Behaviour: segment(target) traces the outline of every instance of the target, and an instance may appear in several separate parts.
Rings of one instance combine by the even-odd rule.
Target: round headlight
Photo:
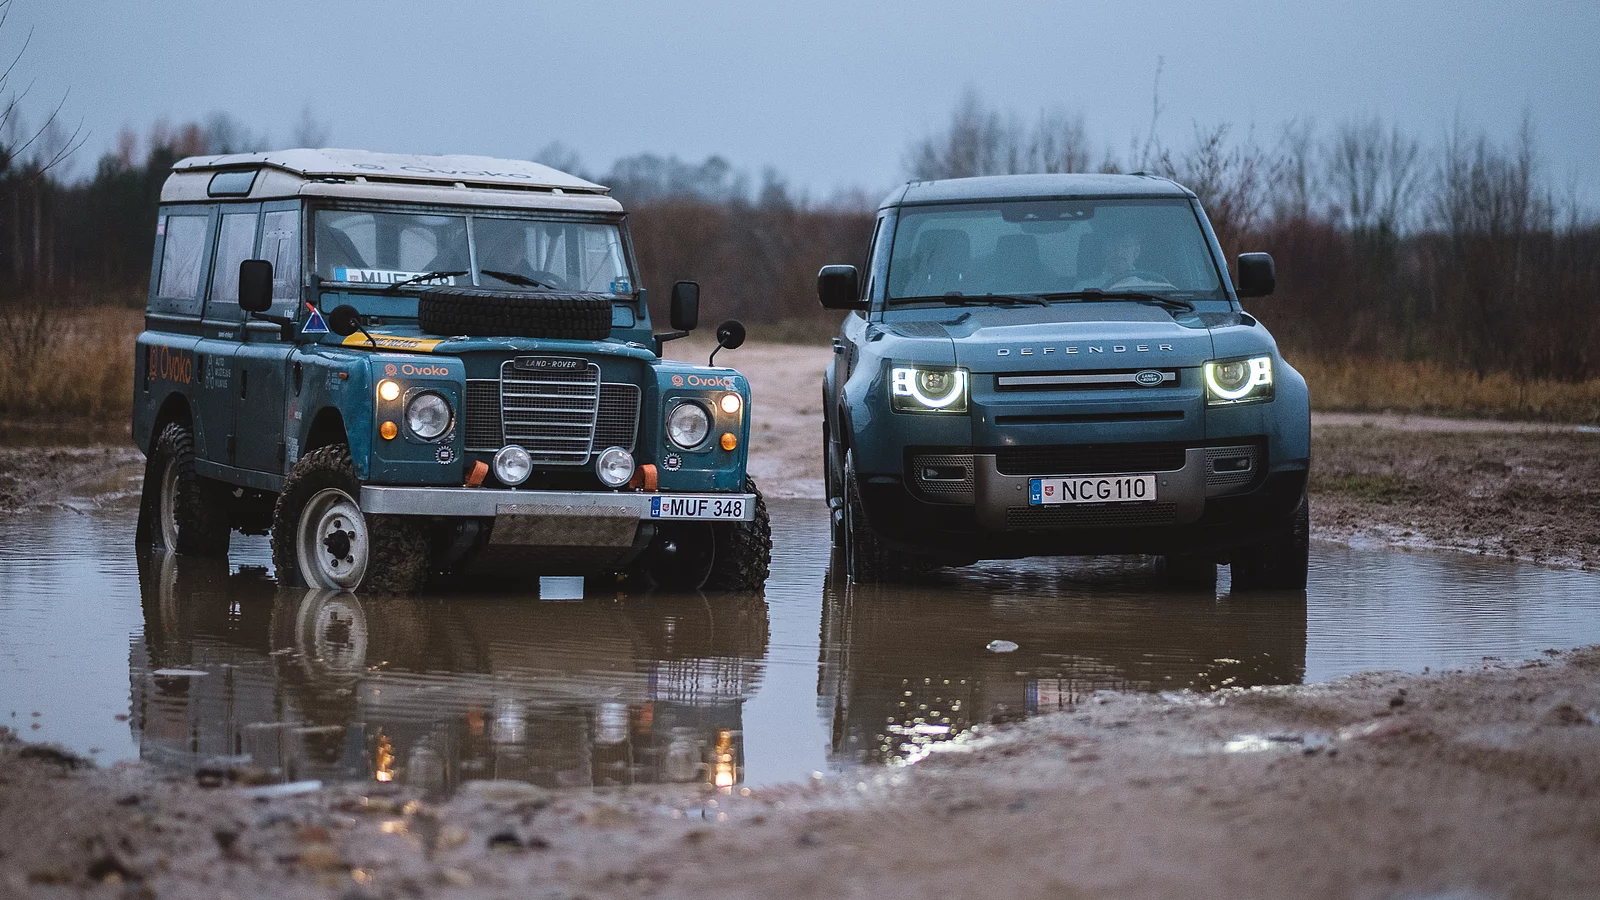
[[[500,482],[508,486],[515,486],[521,484],[530,476],[532,469],[531,458],[525,449],[517,445],[507,445],[497,452],[494,458],[493,466],[496,477]]]
[[[687,402],[677,406],[667,416],[667,433],[673,443],[684,449],[691,449],[703,443],[710,431],[710,417],[706,410],[697,403]]]
[[[625,484],[632,478],[635,468],[634,459],[628,451],[620,447],[614,446],[601,452],[596,459],[595,470],[600,481],[610,487],[619,487]]]
[[[1215,365],[1212,372],[1216,386],[1223,391],[1230,392],[1235,391],[1246,386],[1250,376],[1250,368],[1248,362],[1243,360],[1239,360]]]
[[[448,430],[451,422],[451,410],[448,402],[442,395],[432,392],[421,392],[412,397],[407,405],[406,414],[407,424],[412,434],[424,440],[433,440],[438,438]]]

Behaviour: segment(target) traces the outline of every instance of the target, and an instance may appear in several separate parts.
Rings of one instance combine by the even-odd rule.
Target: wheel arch
[[[326,446],[343,443],[348,444],[349,438],[342,413],[339,409],[329,406],[321,409],[312,418],[301,448],[301,455]]]
[[[162,401],[151,421],[150,431],[136,436],[136,442],[148,456],[156,438],[167,425],[175,423],[182,425],[194,432],[195,426],[192,408],[188,397],[180,391],[172,391]]]

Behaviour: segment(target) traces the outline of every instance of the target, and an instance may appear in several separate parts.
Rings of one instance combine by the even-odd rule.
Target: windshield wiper
[[[1039,295],[1046,300],[1076,300],[1088,302],[1095,302],[1123,300],[1152,303],[1173,309],[1192,313],[1196,308],[1193,302],[1182,298],[1135,291],[1105,291],[1096,289],[1077,291],[1047,293]]]
[[[517,286],[553,289],[553,286],[514,272],[511,272],[480,268],[480,273],[488,275],[500,280]]]
[[[469,273],[462,271],[453,271],[437,270],[410,277],[401,281],[395,282],[385,287],[382,292],[388,293],[396,291],[400,287],[420,282],[437,280],[441,278],[461,276]]]
[[[998,303],[1016,304],[1023,303],[1047,307],[1047,302],[1039,297],[1031,294],[991,294],[969,295],[958,292],[952,292],[942,295],[904,297],[891,299],[890,303],[929,302],[939,302],[949,305],[968,305]]]

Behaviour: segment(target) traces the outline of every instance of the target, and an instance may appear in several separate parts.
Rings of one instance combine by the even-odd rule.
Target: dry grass
[[[1351,358],[1295,358],[1290,361],[1308,380],[1314,409],[1372,412],[1383,411],[1466,417],[1477,417],[1588,424],[1600,423],[1600,379],[1574,383],[1545,380],[1520,380],[1507,373],[1493,373],[1480,379],[1476,374],[1427,362],[1406,362]]]
[[[0,307],[0,352],[6,359],[0,370],[0,419],[43,424],[75,425],[89,419],[127,421],[133,390],[133,354],[135,337],[142,326],[142,312],[116,307],[64,308],[33,304]]]
[[[89,420],[126,421],[133,388],[133,344],[143,320],[140,311],[117,307],[57,307],[0,305],[0,351],[6,362],[0,369],[0,418],[12,422],[79,424]],[[1600,380],[1577,383],[1522,381],[1502,372],[1479,378],[1475,374],[1430,363],[1335,358],[1296,358],[1291,361],[1310,381],[1313,407],[1320,410],[1376,411],[1591,424],[1600,423]],[[838,325],[832,322],[792,321],[751,326],[752,343],[825,344]],[[736,351],[718,361],[738,365]]]

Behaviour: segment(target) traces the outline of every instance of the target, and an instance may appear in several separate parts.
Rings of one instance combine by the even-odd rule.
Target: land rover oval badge
[[[1137,373],[1134,377],[1135,382],[1141,386],[1152,387],[1159,385],[1164,381],[1164,377],[1163,373],[1153,370],[1145,370]]]

